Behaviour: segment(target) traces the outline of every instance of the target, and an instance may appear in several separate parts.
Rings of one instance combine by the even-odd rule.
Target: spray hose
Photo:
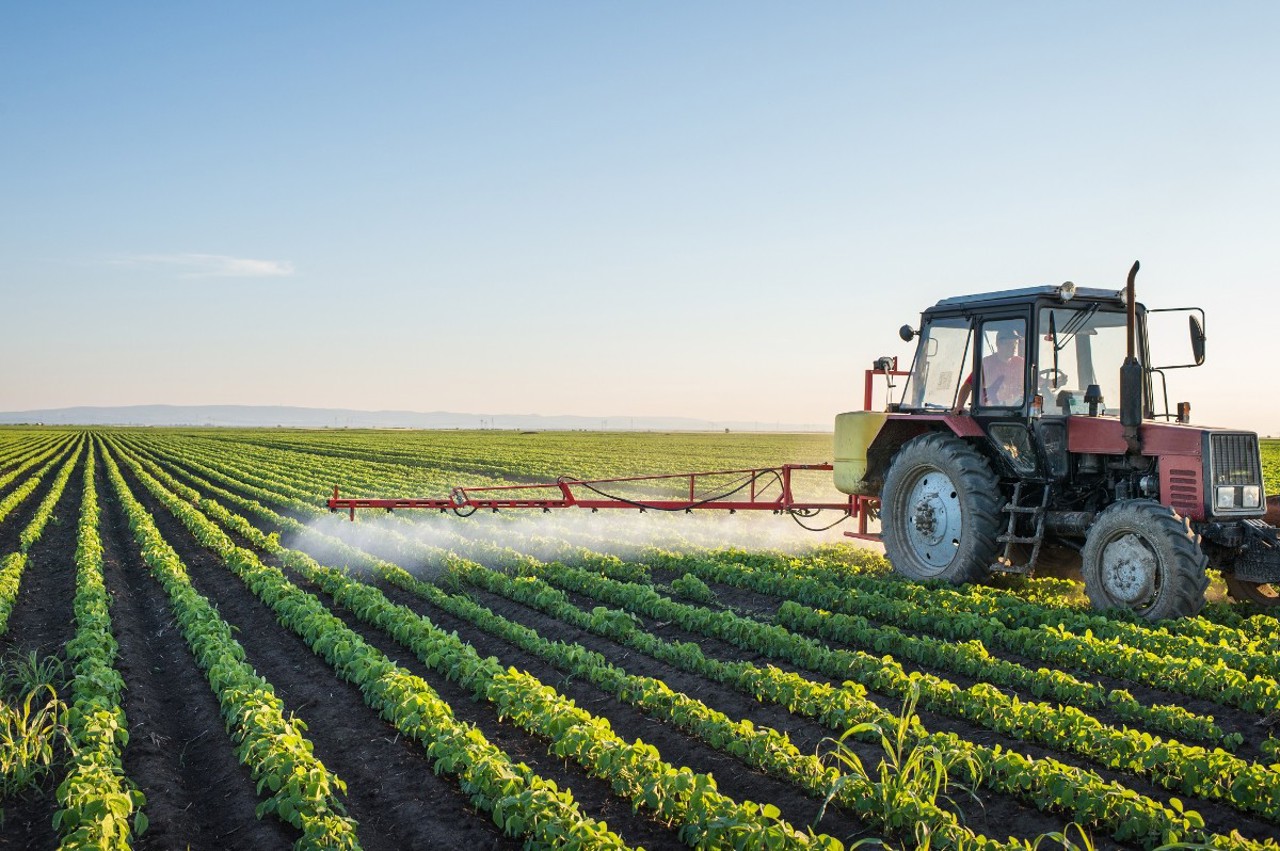
[[[557,483],[562,484],[568,483],[581,486],[601,497],[631,505],[643,510],[674,512],[688,511],[732,496],[764,477],[771,478],[759,490],[763,490],[775,484],[782,488],[782,477],[780,471],[774,467],[753,472],[724,492],[693,501],[685,505],[674,507],[657,506],[607,492],[590,484],[569,476],[562,476],[557,479]],[[805,524],[800,518],[814,518],[822,513],[822,509],[786,509],[785,512],[800,526],[808,531],[817,532],[826,531],[849,519],[851,515],[845,512],[835,521],[824,527],[813,527]]]

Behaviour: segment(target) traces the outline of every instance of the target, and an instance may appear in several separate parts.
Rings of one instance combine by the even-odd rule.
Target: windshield
[[[955,405],[961,381],[968,376],[971,328],[969,319],[962,317],[931,320],[922,331],[915,361],[904,389],[903,406],[918,409],[949,410]]]
[[[1039,318],[1038,393],[1044,397],[1044,413],[1049,414],[1076,414],[1089,413],[1085,396],[1089,385],[1098,385],[1102,399],[1097,413],[1115,415],[1119,412],[1119,372],[1127,351],[1126,313],[1100,310],[1096,305],[1083,305],[1079,308],[1043,308]]]

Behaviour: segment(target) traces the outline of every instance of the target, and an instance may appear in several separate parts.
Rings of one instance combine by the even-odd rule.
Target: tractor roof
[[[1011,303],[1024,303],[1036,301],[1040,299],[1052,299],[1056,300],[1060,298],[1060,286],[1046,285],[951,297],[940,300],[930,309],[965,307],[996,302]],[[1071,302],[1088,301],[1110,303],[1120,307],[1124,305],[1124,291],[1094,288],[1079,287],[1075,289]]]

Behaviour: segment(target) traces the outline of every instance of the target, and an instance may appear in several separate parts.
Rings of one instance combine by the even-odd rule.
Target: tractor
[[[1123,291],[1079,288],[1070,283],[946,298],[923,312],[918,330],[904,325],[901,338],[918,341],[910,371],[879,370],[905,376],[901,397],[882,411],[860,411],[837,416],[834,482],[842,493],[878,500],[882,543],[896,573],[913,580],[980,581],[994,571],[1013,573],[1079,569],[1089,601],[1098,609],[1127,608],[1150,620],[1196,615],[1204,605],[1210,567],[1222,572],[1231,596],[1268,607],[1280,603],[1280,549],[1264,495],[1258,436],[1251,432],[1191,425],[1188,402],[1169,409],[1165,370],[1202,365],[1205,346],[1203,311],[1184,307],[1189,319],[1191,363],[1149,368],[1148,309],[1135,301],[1136,262]]]
[[[917,346],[910,370],[898,370],[896,357],[879,358],[865,374],[863,410],[837,415],[833,463],[594,480],[562,477],[553,483],[454,488],[446,499],[342,497],[336,487],[327,507],[335,510],[423,508],[462,514],[501,509],[637,509],[641,511],[766,510],[791,516],[803,525],[821,511],[858,521],[851,537],[882,542],[895,573],[912,581],[980,582],[992,573],[1079,572],[1089,599],[1097,609],[1126,608],[1150,620],[1196,615],[1204,606],[1210,568],[1221,571],[1231,596],[1267,607],[1280,605],[1279,500],[1266,500],[1256,433],[1191,425],[1189,403],[1169,407],[1165,372],[1204,363],[1204,313],[1198,308],[1149,310],[1135,300],[1136,262],[1123,290],[1079,288],[1070,283],[946,298],[924,311],[918,329],[903,325],[899,336]],[[1188,314],[1191,362],[1150,368],[1148,319],[1158,312]],[[841,499],[798,499],[792,479],[809,471],[831,472]],[[873,411],[873,386],[882,377],[892,391],[903,378],[898,399]],[[648,488],[648,495],[621,494],[626,487]]]

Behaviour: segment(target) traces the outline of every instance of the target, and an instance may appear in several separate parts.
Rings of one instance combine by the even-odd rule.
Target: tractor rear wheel
[[[1003,499],[997,479],[985,458],[966,442],[949,434],[932,433],[916,437],[904,444],[891,461],[882,490],[882,537],[887,557],[898,574],[915,581],[941,579],[956,584],[984,580],[995,558]]]
[[[1082,555],[1082,573],[1087,595],[1096,609],[1127,608],[1149,620],[1156,620],[1196,615],[1203,608],[1209,580],[1207,575],[1208,559],[1188,521],[1168,507],[1151,500],[1127,500],[1114,504],[1098,515],[1090,529]]]
[[[1280,605],[1280,596],[1273,584],[1250,582],[1241,580],[1230,574],[1223,574],[1228,593],[1234,600],[1241,602],[1248,602],[1262,608],[1273,608]]]

